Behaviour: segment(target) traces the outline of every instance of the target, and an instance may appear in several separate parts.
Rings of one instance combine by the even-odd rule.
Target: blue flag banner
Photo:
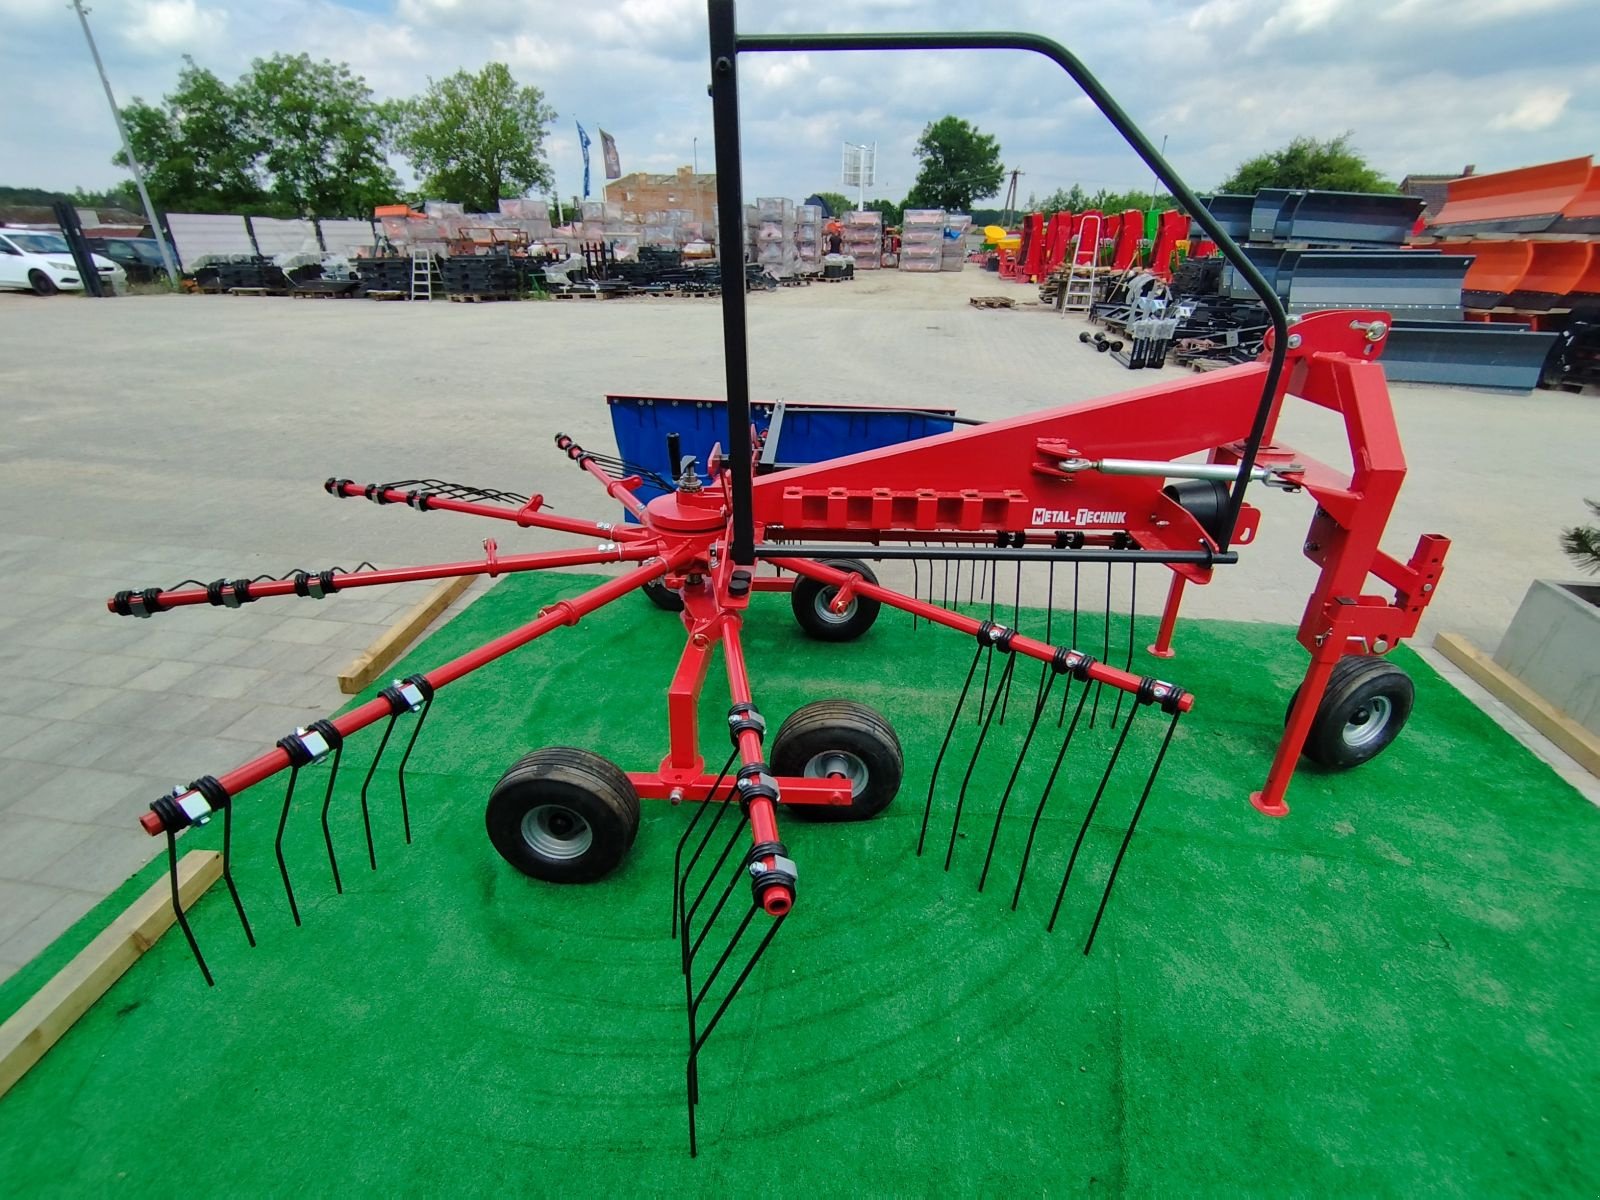
[[[584,169],[582,195],[586,199],[590,196],[590,139],[580,123],[576,123],[582,153]]]

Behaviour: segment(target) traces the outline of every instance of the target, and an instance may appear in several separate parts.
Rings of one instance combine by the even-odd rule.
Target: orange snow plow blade
[[[1447,201],[1432,223],[1443,236],[1460,233],[1531,233],[1548,231],[1575,201],[1589,189],[1593,172],[1592,156],[1577,158],[1507,171],[1459,178],[1449,182]]]
[[[1474,260],[1463,281],[1463,302],[1469,308],[1492,308],[1504,304],[1507,296],[1521,288],[1524,278],[1533,265],[1533,243],[1528,241],[1487,242],[1458,239],[1443,241],[1432,247],[1448,254],[1473,254]]]
[[[1509,301],[1515,307],[1546,309],[1557,306],[1576,286],[1590,269],[1594,247],[1593,242],[1532,242],[1533,263]]]
[[[1557,232],[1592,234],[1600,234],[1600,166],[1591,170],[1587,185],[1563,210],[1561,217],[1552,227],[1552,231]]]

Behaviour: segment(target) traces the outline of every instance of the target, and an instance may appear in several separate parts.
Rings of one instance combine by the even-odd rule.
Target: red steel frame
[[[1163,476],[1101,474],[1080,464],[1130,454],[1171,461],[1202,451],[1211,463],[1238,464],[1267,369],[1264,361],[1103,399],[1039,412],[764,476],[752,488],[758,539],[781,533],[786,545],[757,547],[769,565],[834,586],[838,612],[857,594],[969,635],[979,633],[980,622],[817,562],[796,537],[883,544],[936,532],[945,541],[987,542],[1004,530],[1018,547],[1059,546],[1066,531],[1082,546],[1133,545],[1142,552],[1190,555],[1177,562],[1152,655],[1168,657],[1185,584],[1211,582],[1216,543],[1193,514],[1165,494]],[[1257,463],[1317,501],[1304,552],[1322,569],[1297,631],[1312,658],[1263,787],[1249,798],[1263,814],[1285,815],[1288,786],[1333,667],[1346,654],[1382,655],[1413,633],[1440,577],[1449,540],[1426,533],[1404,563],[1379,546],[1406,470],[1384,378],[1375,362],[1388,326],[1383,313],[1327,311],[1298,322]],[[720,646],[734,702],[753,700],[739,634],[751,591],[788,590],[794,581],[737,568],[730,553],[731,473],[713,452],[711,488],[668,493],[645,505],[633,493],[640,479],[612,477],[567,437],[556,443],[642,523],[634,528],[544,514],[537,495],[521,507],[432,498],[417,506],[608,539],[591,549],[500,556],[491,539],[484,560],[324,575],[329,590],[424,579],[624,562],[630,571],[542,610],[534,620],[422,676],[435,691],[654,580],[681,592],[686,645],[668,690],[669,748],[658,769],[628,774],[642,797],[704,801],[715,785],[701,755],[696,704],[714,652]],[[1292,395],[1341,415],[1355,465],[1349,476],[1273,440],[1282,403]],[[201,603],[237,603],[298,592],[296,581],[236,585],[150,593],[153,611]],[[841,779],[780,777],[782,801],[791,804],[847,804],[851,798]],[[289,754],[277,747],[218,778],[230,797],[290,767]],[[382,696],[331,721],[345,737],[394,714]],[[391,504],[412,501],[404,489],[336,480],[327,490]],[[756,796],[749,815],[753,842],[777,841],[775,806]],[[1125,691],[1136,692],[1141,677],[1096,661],[1089,677]],[[738,757],[745,766],[762,762],[761,734],[747,729],[738,737]],[[1057,648],[1016,634],[1012,651],[1049,663]],[[793,892],[773,887],[763,901],[774,917],[789,911]],[[1235,541],[1249,542],[1260,514],[1245,505]],[[150,811],[141,821],[151,835],[165,831],[161,817]],[[1392,599],[1365,591],[1369,577],[1393,589]]]

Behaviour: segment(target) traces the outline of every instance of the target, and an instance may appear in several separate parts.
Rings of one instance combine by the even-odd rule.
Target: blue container
[[[775,440],[771,439],[761,460],[777,470],[786,465],[802,465],[952,431],[954,410],[943,407],[920,409],[784,403]],[[725,400],[607,395],[619,455],[631,465],[651,470],[669,480],[673,473],[667,450],[667,435],[679,434],[684,455],[693,455],[702,474],[712,447],[720,442],[726,448],[727,417]],[[761,437],[769,434],[777,407],[773,402],[751,401],[752,422]],[[663,489],[646,480],[636,493],[646,502],[663,493]]]

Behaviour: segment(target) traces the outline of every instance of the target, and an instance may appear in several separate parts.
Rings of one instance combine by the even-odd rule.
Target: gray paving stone
[[[34,874],[30,882],[103,894],[113,891],[147,863],[158,843],[137,826],[135,813],[121,828],[101,827],[92,829],[87,837],[57,859]]]
[[[43,885],[16,880],[0,880],[0,945],[49,908],[59,897],[59,890]]]
[[[39,703],[32,709],[31,715],[42,718],[60,720],[79,720],[94,709],[120,694],[119,689],[79,684],[64,684],[61,692],[55,696]]]
[[[143,736],[139,730],[103,727],[80,722],[62,720],[46,722],[35,732],[0,751],[0,757],[49,764],[64,767],[93,765],[126,754]]]
[[[307,724],[326,715],[327,710],[319,705],[286,705],[268,703],[259,705],[222,732],[220,736],[259,744],[259,752],[267,749],[280,738]]]
[[[34,717],[5,714],[0,716],[0,753],[31,737],[47,726],[46,721]]]
[[[19,678],[12,680],[0,690],[0,714],[29,715],[39,706],[62,695],[72,686],[60,681]]]
[[[114,687],[126,685],[130,679],[148,670],[150,666],[149,660],[125,655],[104,654],[84,655],[79,662],[57,671],[53,677],[69,682]]]
[[[0,840],[0,879],[26,880],[39,870],[84,841],[92,830],[89,826],[59,820],[9,813],[5,817],[6,837]]]
[[[147,803],[172,784],[157,777],[89,768],[52,768],[53,773],[26,788],[8,810],[12,813],[83,824],[101,824],[112,814],[113,820],[132,809],[137,812],[136,800]]]
[[[94,906],[103,897],[97,892],[51,888],[56,894],[53,902],[45,911],[0,944],[0,959],[25,964],[48,946]]]
[[[184,690],[190,693],[220,699],[235,699],[254,694],[269,677],[269,672],[258,669],[223,665],[214,667],[199,673],[186,682]]]
[[[175,660],[148,665],[146,670],[126,681],[125,687],[135,691],[164,693],[174,689],[181,690],[184,683],[207,667],[198,663]]]
[[[273,629],[267,631],[262,635],[266,640],[290,642],[306,645],[323,645],[340,630],[339,622],[292,616],[286,618]]]
[[[69,671],[80,669],[94,657],[85,652],[64,648],[34,647],[0,647],[0,658],[6,659],[6,671],[9,676],[39,679],[50,679],[60,677]]]

